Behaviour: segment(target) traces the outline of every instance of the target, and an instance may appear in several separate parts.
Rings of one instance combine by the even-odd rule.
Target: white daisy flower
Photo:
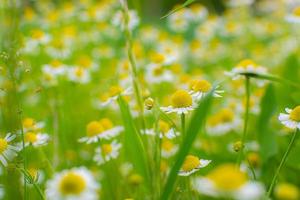
[[[194,110],[195,106],[192,97],[189,93],[184,90],[178,90],[172,95],[171,100],[171,105],[167,107],[161,107],[161,110],[167,113],[176,113],[180,115],[182,114],[186,114],[191,111]]]
[[[163,138],[172,139],[180,135],[181,134],[174,129],[176,128],[171,127],[168,123],[162,120],[159,120],[158,125],[158,129],[160,138]],[[155,136],[156,134],[154,129],[146,129],[145,134],[148,135]]]
[[[294,7],[292,14],[291,14],[287,16],[286,17],[286,21],[290,22],[291,23],[300,23],[300,6],[299,6],[295,8]]]
[[[203,168],[210,164],[211,160],[199,159],[198,157],[191,155],[187,155],[183,164],[178,174],[180,176],[188,176],[197,171],[201,168]]]
[[[297,106],[293,109],[286,108],[285,110],[287,114],[283,113],[280,113],[279,118],[282,124],[291,129],[300,129],[300,106]]]
[[[162,157],[167,158],[171,157],[171,156],[175,155],[178,149],[178,145],[175,145],[172,141],[165,139],[164,139],[161,144],[161,151]]]
[[[106,118],[104,118],[98,121],[91,121],[91,122],[87,124],[86,131],[87,136],[81,138],[77,141],[82,142],[86,142],[87,144],[94,143],[98,142],[100,139],[108,139],[112,138],[116,136],[121,132],[123,131],[123,127],[121,126],[114,126],[110,119]]]
[[[171,71],[166,69],[166,68],[156,64],[151,64],[146,68],[147,72],[146,78],[147,82],[152,83],[173,82],[172,81],[174,80],[174,76],[173,76]]]
[[[31,145],[35,147],[37,147],[47,145],[47,144],[49,140],[49,135],[44,133],[37,133],[29,131],[30,132],[26,132],[24,136],[25,142],[25,146],[27,146]]]
[[[179,32],[183,32],[187,30],[189,26],[189,21],[190,21],[189,17],[190,13],[189,14],[188,9],[184,8],[176,12],[169,16],[168,15],[167,21],[168,19],[168,25],[172,31]]]
[[[205,80],[193,80],[195,81],[191,81],[190,85],[190,89],[189,94],[196,100],[194,101],[199,101],[207,94],[211,91],[212,87],[211,83]],[[225,92],[222,90],[215,90],[213,94],[214,97],[222,97],[221,94]],[[216,88],[217,89],[219,86],[216,87]]]
[[[103,144],[98,148],[97,148],[95,152],[94,160],[98,165],[105,164],[103,163],[110,161],[108,160],[116,159],[119,155],[119,149],[123,146],[115,140],[112,143],[108,144]]]
[[[43,127],[44,129],[45,123],[43,122],[36,122],[35,119],[31,118],[25,118],[22,120],[23,130],[24,132],[31,131],[37,131],[37,132],[41,130]]]
[[[234,80],[240,77],[240,75],[247,74],[265,74],[267,73],[267,69],[265,67],[258,65],[253,61],[249,59],[244,59],[246,60],[243,60],[236,66],[230,71],[232,72],[228,72],[225,74],[232,76]]]
[[[255,200],[260,199],[264,194],[264,187],[260,183],[248,180],[247,174],[238,169],[235,165],[231,164],[224,164],[217,167],[205,177],[201,177],[197,178],[193,181],[193,188],[201,194],[218,198],[232,198],[238,200]]]
[[[284,182],[280,183],[278,183],[275,188],[274,193],[275,198],[279,200],[296,200],[300,199],[300,191],[298,186],[290,183]]]
[[[67,74],[70,81],[71,81],[84,84],[88,83],[90,80],[90,75],[87,69],[86,69],[82,67],[72,67],[68,70],[68,74]]]
[[[11,135],[13,134],[9,133],[4,137],[6,138],[0,138],[0,162],[5,166],[9,165],[8,164],[8,161],[12,161],[15,156],[17,156],[17,152],[21,150],[21,148],[17,146],[12,145],[10,144],[16,137],[16,135]]]
[[[53,178],[47,182],[46,187],[46,195],[47,199],[64,200],[94,200],[98,199],[98,195],[97,190],[99,189],[99,185],[95,179],[92,173],[84,167],[74,168],[69,170],[65,170],[59,173],[55,174]]]
[[[64,75],[62,74],[64,74],[66,70],[66,66],[64,64],[57,60],[53,60],[50,64],[43,65],[42,68],[43,73],[50,74],[54,76]]]
[[[111,86],[108,93],[101,96],[100,102],[99,103],[101,107],[103,107],[107,106],[113,102],[117,100],[117,99],[120,95],[124,96],[128,96],[128,95],[132,94],[132,90],[131,87],[130,87],[126,89],[121,88],[123,87],[117,86]]]
[[[93,61],[90,57],[86,55],[83,55],[81,56],[77,59],[76,66],[82,67],[86,69],[97,70],[99,66],[95,63]]]
[[[254,1],[255,0],[229,0],[228,5],[232,7],[247,6],[251,5]]]
[[[208,10],[202,5],[198,3],[199,4],[195,3],[197,4],[192,4],[189,8],[188,13],[189,13],[187,17],[192,21],[198,22],[204,20],[208,15]]]

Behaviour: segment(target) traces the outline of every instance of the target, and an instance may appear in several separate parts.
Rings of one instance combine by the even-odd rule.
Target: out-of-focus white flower
[[[47,199],[66,200],[94,200],[98,199],[98,195],[97,190],[99,189],[99,185],[95,179],[92,173],[84,167],[74,168],[69,170],[65,170],[59,173],[56,173],[52,179],[47,182],[46,187],[46,192]]]
[[[283,113],[280,113],[279,118],[282,124],[291,129],[300,129],[300,106],[297,106],[293,109],[286,108],[285,110],[287,114]]]
[[[201,168],[203,168],[207,166],[211,161],[212,160],[208,160],[200,159],[198,157],[191,155],[187,155],[189,156],[186,156],[185,160],[178,174],[180,176],[188,176],[197,171]]]
[[[86,69],[82,67],[71,67],[68,71],[68,76],[69,80],[77,83],[85,84],[89,82],[90,80],[90,75],[87,69]]]
[[[136,11],[134,10],[129,10],[128,15],[129,13],[129,21],[128,25],[130,30],[132,30],[138,26],[140,21],[140,20]],[[121,11],[117,11],[115,15],[112,20],[113,25],[120,27],[122,30],[126,27],[125,26],[124,22],[125,24],[123,13]]]
[[[47,144],[49,140],[49,135],[44,133],[37,133],[29,131],[30,132],[26,132],[24,137],[25,141],[25,146],[27,146],[31,145],[35,147],[37,147],[47,145]]]
[[[108,144],[103,144],[99,147],[96,149],[94,158],[93,158],[95,162],[99,165],[103,164],[106,162],[107,162],[112,159],[116,159],[118,157],[119,153],[119,151],[122,145],[115,140],[112,143]]]
[[[66,66],[64,64],[57,60],[53,60],[50,64],[43,65],[42,68],[43,73],[50,74],[54,76],[64,75],[64,74],[66,70]]]
[[[11,142],[16,138],[16,135],[11,135],[13,134],[9,133],[3,138],[0,138],[0,162],[5,166],[9,165],[8,164],[8,161],[12,161],[13,159],[17,154],[17,152],[21,150],[18,146],[12,145],[11,146]]]
[[[291,23],[300,23],[300,6],[299,6],[295,8],[294,7],[292,14],[290,14],[286,16],[286,20]]]
[[[161,151],[162,157],[167,158],[171,157],[172,156],[176,154],[174,153],[176,153],[178,149],[178,145],[175,145],[171,140],[165,139],[164,139],[161,144]]]

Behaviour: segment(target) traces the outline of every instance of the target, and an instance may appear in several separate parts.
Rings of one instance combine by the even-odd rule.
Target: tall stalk
[[[144,114],[144,110],[142,98],[139,85],[138,82],[138,76],[137,67],[135,59],[133,52],[133,40],[129,26],[129,12],[127,2],[126,0],[120,0],[121,6],[122,4],[122,9],[123,13],[125,26],[124,30],[126,38],[127,48],[127,53],[129,61],[131,68],[131,72],[133,84],[134,89],[137,102],[139,107],[140,112],[140,117],[143,131],[144,131],[146,127],[145,123]]]
[[[239,152],[237,163],[238,167],[240,166],[242,159],[245,145],[247,134],[248,123],[249,119],[250,101],[250,78],[249,76],[245,76],[245,82],[246,100],[244,120],[244,125],[242,138],[241,143],[241,148]]]
[[[297,128],[293,134],[292,139],[291,139],[287,149],[275,173],[270,186],[267,193],[267,197],[270,197],[273,189],[275,185],[276,181],[281,169],[283,166],[287,158],[295,143],[298,130]]]

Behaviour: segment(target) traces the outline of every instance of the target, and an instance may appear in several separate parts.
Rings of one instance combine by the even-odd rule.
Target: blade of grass
[[[192,3],[196,1],[197,0],[188,0],[183,3],[183,4],[167,13],[167,14],[161,17],[160,19],[163,19],[182,9],[185,7],[186,7]]]
[[[121,112],[122,118],[124,125],[125,131],[124,135],[124,139],[125,151],[127,150],[131,160],[138,173],[144,177],[145,178],[145,182],[146,184],[150,184],[149,179],[149,171],[147,165],[145,149],[141,138],[139,130],[135,127],[134,121],[129,110],[128,104],[123,100],[121,96],[118,98],[118,102]]]
[[[268,125],[271,118],[274,113],[275,113],[276,109],[276,102],[274,88],[272,84],[270,84],[267,88],[265,93],[261,101],[260,107],[261,111],[258,119],[257,126],[257,130],[258,136],[257,134],[258,141],[260,145],[260,155],[261,155],[263,159],[262,160],[267,162],[269,158],[277,154],[278,149],[275,135],[272,133],[270,133]]]
[[[199,104],[199,105],[194,112],[186,132],[185,136],[178,153],[177,156],[176,160],[173,166],[167,179],[167,181],[162,195],[160,199],[165,200],[169,199],[171,193],[172,193],[177,177],[178,172],[183,163],[185,158],[189,151],[198,133],[203,127],[205,123],[207,114],[210,108],[212,97],[213,92],[210,92]]]

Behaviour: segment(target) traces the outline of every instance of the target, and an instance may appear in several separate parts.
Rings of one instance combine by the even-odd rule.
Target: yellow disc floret
[[[25,118],[22,122],[24,128],[32,128],[35,124],[35,120],[32,118]]]
[[[231,164],[225,164],[218,167],[211,172],[207,177],[214,183],[217,188],[222,190],[229,191],[233,191],[238,189],[244,185],[247,181],[247,175],[243,172],[238,169],[235,165]]]
[[[187,155],[189,156],[186,156],[185,160],[181,168],[183,170],[181,171],[188,172],[194,170],[192,169],[197,169],[200,165],[200,161],[198,157],[191,155]]]
[[[111,144],[103,144],[101,147],[102,150],[105,155],[110,154],[111,153],[113,149]]]
[[[300,193],[298,188],[297,187],[297,186],[287,183],[281,183],[277,185],[275,189],[275,195],[276,199],[281,200],[298,200],[300,197]]]
[[[31,143],[31,144],[37,141],[37,137],[36,133],[32,132],[27,132],[25,135],[25,142]]]
[[[170,129],[170,125],[166,122],[162,120],[159,120],[159,125],[158,123],[159,127],[159,130],[163,133],[167,133]]]
[[[187,92],[183,90],[179,90],[177,91],[173,94],[171,98],[172,106],[176,108],[183,108],[188,107],[192,105],[192,99],[191,95]]]
[[[1,138],[0,139],[0,154],[1,154],[7,149],[8,145],[8,143],[5,139]]]
[[[296,17],[300,17],[300,6],[296,7],[293,11],[293,15],[298,16]]]
[[[93,121],[89,123],[88,124],[86,128],[87,137],[88,136],[90,137],[95,136],[101,133],[101,131],[102,133],[104,129],[100,122],[96,121]]]
[[[172,142],[169,140],[164,140],[162,143],[162,149],[168,152],[169,152],[173,149],[174,145],[173,142]]]
[[[104,130],[108,130],[113,128],[114,125],[113,124],[111,120],[107,118],[104,118],[99,121],[104,129]]]
[[[291,112],[289,116],[291,120],[298,122],[300,122],[300,104],[299,106],[295,107]]]
[[[257,66],[255,62],[253,60],[249,59],[245,59],[241,61],[237,66],[243,68],[247,68],[249,66],[256,67]]]
[[[86,187],[86,183],[83,177],[73,172],[69,172],[63,176],[59,184],[59,188],[61,193],[65,195],[77,195],[81,193],[85,188]]]
[[[210,83],[208,81],[204,80],[197,80],[199,81],[195,81],[193,84],[191,89],[196,92],[208,92],[211,88],[212,87]]]

